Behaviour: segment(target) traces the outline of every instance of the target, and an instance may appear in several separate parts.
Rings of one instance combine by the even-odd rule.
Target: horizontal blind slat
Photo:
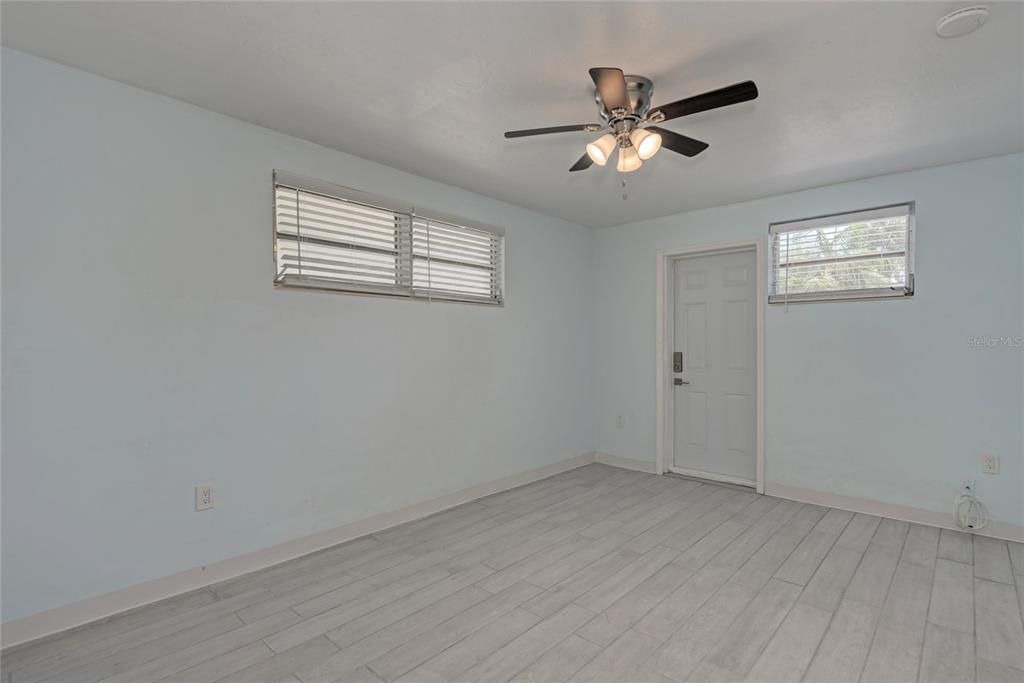
[[[492,251],[498,248],[499,240],[475,240],[461,239],[451,236],[439,236],[432,231],[429,231],[429,238],[432,243],[442,244],[450,246],[454,248],[463,248],[484,251]],[[413,229],[413,240],[419,242],[426,242],[428,238],[428,231],[424,229]]]
[[[298,213],[304,220],[319,221],[330,224],[363,224],[369,226],[378,226],[385,229],[393,226],[394,216],[377,212],[369,213],[350,210],[346,207],[334,207],[330,210],[310,205],[301,197],[299,203],[283,201],[279,203],[278,214],[287,217],[293,217]]]
[[[296,269],[300,266],[304,268],[313,269],[317,266],[329,266],[349,270],[357,270],[371,272],[385,273],[393,276],[395,268],[367,261],[327,259],[304,256],[300,259],[297,255],[286,254],[281,258],[285,264]]]

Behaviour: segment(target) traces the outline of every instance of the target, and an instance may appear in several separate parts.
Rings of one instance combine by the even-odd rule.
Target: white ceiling
[[[3,44],[408,171],[586,225],[617,224],[879,174],[1024,150],[1024,5],[991,3],[992,19],[980,32],[955,40],[940,40],[933,31],[936,18],[962,3],[613,3],[609,4],[373,3],[2,3]],[[655,105],[747,79],[759,84],[759,100],[674,121],[669,128],[709,142],[710,149],[692,160],[663,150],[636,173],[620,176],[610,167],[567,173],[593,134],[578,133],[505,141],[503,130],[596,121],[589,66],[616,66],[655,80]],[[628,180],[628,200],[623,201],[618,183]]]

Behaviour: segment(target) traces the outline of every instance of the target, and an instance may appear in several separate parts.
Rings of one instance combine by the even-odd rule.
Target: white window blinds
[[[503,303],[503,236],[497,231],[419,215],[414,209],[352,190],[275,172],[275,283],[279,285],[455,301],[497,304]]]
[[[772,278],[769,296],[770,303],[906,296],[913,294],[913,263],[912,256],[913,202],[863,211],[774,224],[768,229],[772,237]]]
[[[500,300],[502,236],[484,231],[415,216],[413,220],[412,239],[412,253],[413,293],[424,297],[475,300]]]

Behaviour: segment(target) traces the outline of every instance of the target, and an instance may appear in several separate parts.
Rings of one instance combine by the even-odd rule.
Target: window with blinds
[[[772,261],[769,303],[773,303],[910,296],[914,291],[912,250],[914,204],[912,202],[868,210],[772,224],[768,227],[772,241]]]
[[[411,207],[349,189],[275,172],[275,281],[277,285],[450,301],[503,304],[503,235],[495,229],[464,225],[459,221],[420,215]]]
[[[412,285],[414,295],[436,298],[500,301],[501,261],[502,238],[497,234],[454,224],[415,216],[412,221]]]

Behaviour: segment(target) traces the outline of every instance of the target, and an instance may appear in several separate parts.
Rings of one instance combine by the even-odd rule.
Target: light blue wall
[[[591,451],[589,316],[590,230],[317,146],[162,97],[13,51],[3,50],[3,234],[2,597],[4,621],[243,553]],[[504,309],[273,289],[271,250],[271,170],[276,167],[435,208],[507,229],[507,303]],[[208,478],[216,483],[217,508],[199,515],[192,510],[192,486]]]
[[[766,313],[766,482],[946,512],[964,479],[974,478],[995,519],[1024,525],[1024,469],[1021,428],[1023,348],[970,348],[969,336],[1022,336],[1022,249],[1024,245],[1024,156],[1020,154],[869,179],[596,231],[594,320],[595,390],[598,451],[647,461],[655,459],[655,263],[658,250],[763,238],[770,222],[915,200],[917,213],[916,294],[911,299],[768,306]],[[1001,475],[981,475],[978,453],[989,451],[1002,457]],[[626,416],[624,428],[615,427],[618,414]]]

